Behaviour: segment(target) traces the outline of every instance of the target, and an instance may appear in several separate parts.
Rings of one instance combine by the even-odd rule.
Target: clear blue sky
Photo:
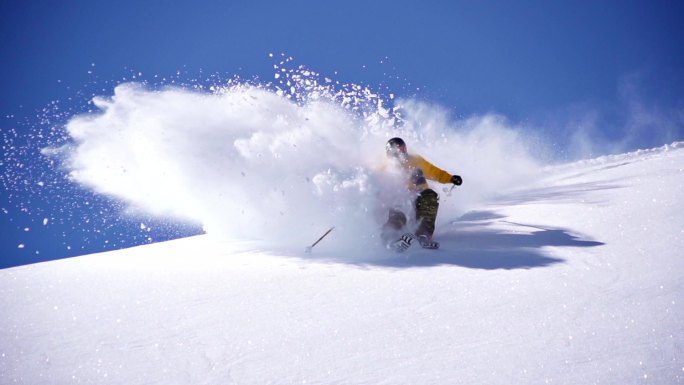
[[[100,1],[34,1],[2,2],[0,17],[2,63],[0,108],[4,113],[16,111],[19,104],[29,109],[68,95],[67,86],[74,88],[87,81],[92,62],[99,77],[117,80],[128,68],[148,74],[169,75],[181,70],[269,76],[272,70],[266,54],[284,52],[316,71],[329,75],[336,71],[342,80],[373,85],[382,82],[396,87],[395,93],[411,93],[407,83],[421,88],[417,95],[453,108],[459,115],[495,111],[519,120],[578,103],[610,103],[617,98],[619,83],[624,77],[639,74],[642,97],[659,103],[681,103],[684,95],[683,3],[676,1],[359,1],[330,2],[320,1]],[[383,73],[401,78],[392,83]]]
[[[644,147],[664,144],[658,140],[683,140],[684,80],[684,2],[676,1],[466,1],[451,0],[339,1],[202,1],[198,0],[152,1],[60,1],[3,1],[0,5],[0,125],[3,131],[31,127],[37,111],[56,100],[77,111],[89,96],[94,84],[105,92],[123,78],[139,72],[145,77],[174,75],[178,70],[190,78],[214,73],[272,79],[272,63],[268,53],[284,53],[321,74],[343,81],[389,90],[400,96],[413,96],[449,107],[456,117],[495,112],[517,121],[556,131],[549,134],[563,138],[576,113],[595,112],[606,138],[620,137],[633,101],[676,120],[667,135],[658,135],[658,126],[645,129],[643,136]],[[15,250],[27,218],[0,213],[4,230],[1,251]],[[43,249],[49,248],[53,239],[73,233],[74,223],[45,238]],[[10,191],[2,191],[0,207],[16,208],[9,200]],[[79,252],[98,251],[91,247]]]

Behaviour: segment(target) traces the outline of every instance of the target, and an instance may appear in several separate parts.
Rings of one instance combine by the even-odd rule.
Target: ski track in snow
[[[411,248],[406,254],[395,256],[381,252],[357,258],[334,253],[333,242],[322,241],[311,254],[293,252],[285,255],[261,250],[259,243],[230,241],[206,235],[129,249],[8,269],[0,271],[0,383],[47,384],[87,383],[92,384],[523,384],[669,384],[684,383],[684,290],[683,227],[684,151],[680,142],[667,147],[546,168],[538,180],[494,197],[473,210],[443,223],[437,235],[443,246],[438,252]]]

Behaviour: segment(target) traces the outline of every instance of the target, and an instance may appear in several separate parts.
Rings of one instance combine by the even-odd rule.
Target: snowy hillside
[[[684,384],[684,198],[684,145],[676,143],[667,147],[546,168],[541,178],[493,196],[458,218],[446,206],[467,195],[465,188],[444,202],[437,237],[443,248],[438,251],[412,249],[397,257],[380,250],[355,255],[336,252],[335,231],[310,253],[296,252],[271,252],[260,244],[201,236],[125,250],[0,270],[0,384],[546,384]],[[313,242],[319,233],[306,233]]]

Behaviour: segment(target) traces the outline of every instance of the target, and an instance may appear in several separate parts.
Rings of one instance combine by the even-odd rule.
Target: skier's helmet
[[[397,157],[403,154],[406,154],[407,151],[405,142],[400,137],[396,137],[389,140],[386,144],[386,148],[387,156],[393,157]]]

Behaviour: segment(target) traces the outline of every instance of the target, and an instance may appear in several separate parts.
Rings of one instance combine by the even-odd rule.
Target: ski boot
[[[388,245],[388,248],[395,251],[395,252],[402,253],[408,249],[411,245],[411,244],[414,239],[414,235],[410,233],[404,233],[399,239]]]
[[[426,235],[421,235],[417,237],[420,245],[424,248],[427,249],[438,249],[440,245],[439,244],[438,242],[432,240]]]

